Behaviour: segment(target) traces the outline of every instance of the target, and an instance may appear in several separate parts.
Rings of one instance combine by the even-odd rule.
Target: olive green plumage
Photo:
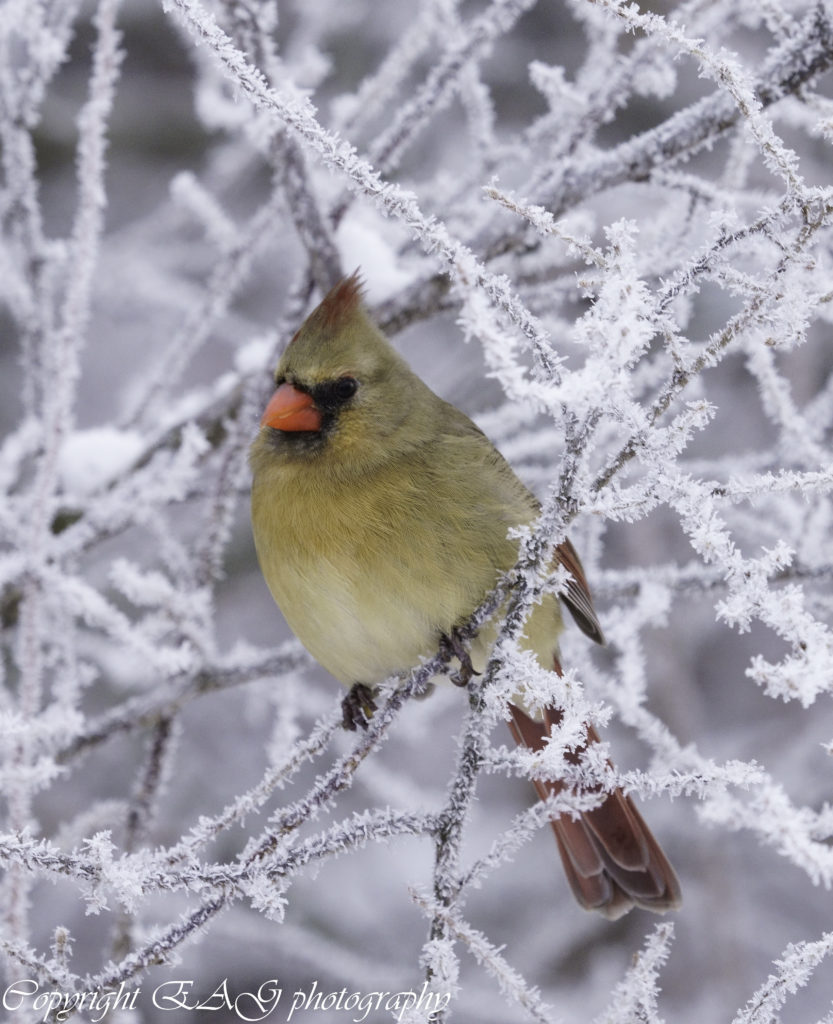
[[[486,437],[464,414],[434,394],[395,352],[363,311],[355,278],[343,283],[341,292],[314,312],[291,342],[277,367],[276,380],[309,389],[348,376],[358,381],[358,389],[316,437],[288,434],[263,426],[252,448],[252,520],[259,559],[270,590],[292,629],[317,660],[343,683],[374,683],[436,651],[440,637],[464,622],[517,557],[517,542],[507,538],[508,529],[535,518],[537,503]],[[538,645],[548,668],[561,622],[556,600],[550,599],[540,618]],[[482,664],[484,651],[473,657]]]

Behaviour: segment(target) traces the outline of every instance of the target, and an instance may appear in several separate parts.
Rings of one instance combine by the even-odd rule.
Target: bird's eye
[[[311,389],[310,393],[314,399],[316,404],[321,410],[335,414],[357,391],[359,384],[357,380],[350,376],[344,376],[336,379],[320,382]]]
[[[332,386],[333,391],[333,395],[337,400],[342,402],[347,400],[354,395],[358,387],[358,382],[354,377],[346,376],[335,381]]]

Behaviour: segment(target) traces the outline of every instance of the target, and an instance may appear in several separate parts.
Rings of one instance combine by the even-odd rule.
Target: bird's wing
[[[605,644],[605,639],[593,603],[589,588],[580,560],[569,538],[556,548],[559,563],[565,567],[572,577],[567,585],[566,593],[560,595],[580,629],[590,638],[600,644]]]
[[[482,464],[479,479],[488,481],[488,494],[505,505],[504,514],[508,522],[518,516],[518,522],[527,521],[535,516],[540,510],[539,502],[520,480],[500,453],[482,431],[467,416],[450,404],[437,399],[438,420],[441,424],[440,433],[450,445],[451,451],[464,459],[468,467],[479,456]],[[580,559],[568,538],[556,550],[558,561],[565,567],[572,577],[561,597],[581,630],[596,643],[605,644],[605,639],[593,603],[590,591]]]

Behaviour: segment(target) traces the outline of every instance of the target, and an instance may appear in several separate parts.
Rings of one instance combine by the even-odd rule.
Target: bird
[[[458,684],[484,669],[495,635],[484,629],[466,650],[458,631],[518,558],[519,542],[512,529],[535,521],[540,504],[483,432],[464,413],[437,395],[409,366],[374,323],[366,307],[359,271],[335,284],[290,340],[277,365],[272,393],[250,450],[252,529],[262,574],[288,625],[317,662],[350,690],[343,703],[345,728],[366,727],[376,708],[372,691],[382,680],[406,671],[445,645],[459,660]],[[614,920],[635,907],[662,913],[681,905],[677,875],[630,797],[616,789],[596,808],[576,817],[565,813],[551,821],[564,870],[578,904]],[[563,627],[561,601],[590,640],[605,643],[581,562],[569,539],[556,548],[556,557],[571,576],[562,595],[546,594],[527,620],[523,642],[543,667],[561,673],[558,638]],[[562,715],[556,706],[533,715],[513,699],[508,706],[508,724],[516,743],[532,751],[543,750]],[[562,789],[557,780],[532,779],[542,800]],[[590,726],[586,743],[599,742]]]

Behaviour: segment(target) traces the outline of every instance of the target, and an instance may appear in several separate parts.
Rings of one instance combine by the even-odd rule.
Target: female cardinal
[[[518,542],[509,538],[509,529],[536,519],[538,503],[487,438],[467,416],[435,395],[396,353],[365,312],[357,274],[337,284],[295,334],[277,366],[274,391],[251,449],[253,531],[261,568],[273,596],[293,631],[319,663],[352,690],[345,700],[345,726],[353,728],[373,712],[372,686],[434,653],[443,641],[450,643],[470,673],[488,657],[488,637],[475,642],[469,659],[454,636],[518,555]],[[616,790],[597,808],[576,819],[564,816],[552,822],[566,874],[579,903],[615,919],[636,905],[659,913],[679,905],[679,886],[675,873],[630,798]],[[543,666],[559,671],[557,638],[563,626],[558,598],[548,594],[526,622],[525,642]],[[604,641],[579,558],[568,540],[558,548],[558,559],[573,576],[563,600],[582,630],[598,643]],[[538,721],[510,702],[511,726],[516,741],[532,749],[542,749],[561,712],[548,708]],[[541,798],[561,788],[557,782],[534,781]],[[599,739],[589,730],[588,743]]]

